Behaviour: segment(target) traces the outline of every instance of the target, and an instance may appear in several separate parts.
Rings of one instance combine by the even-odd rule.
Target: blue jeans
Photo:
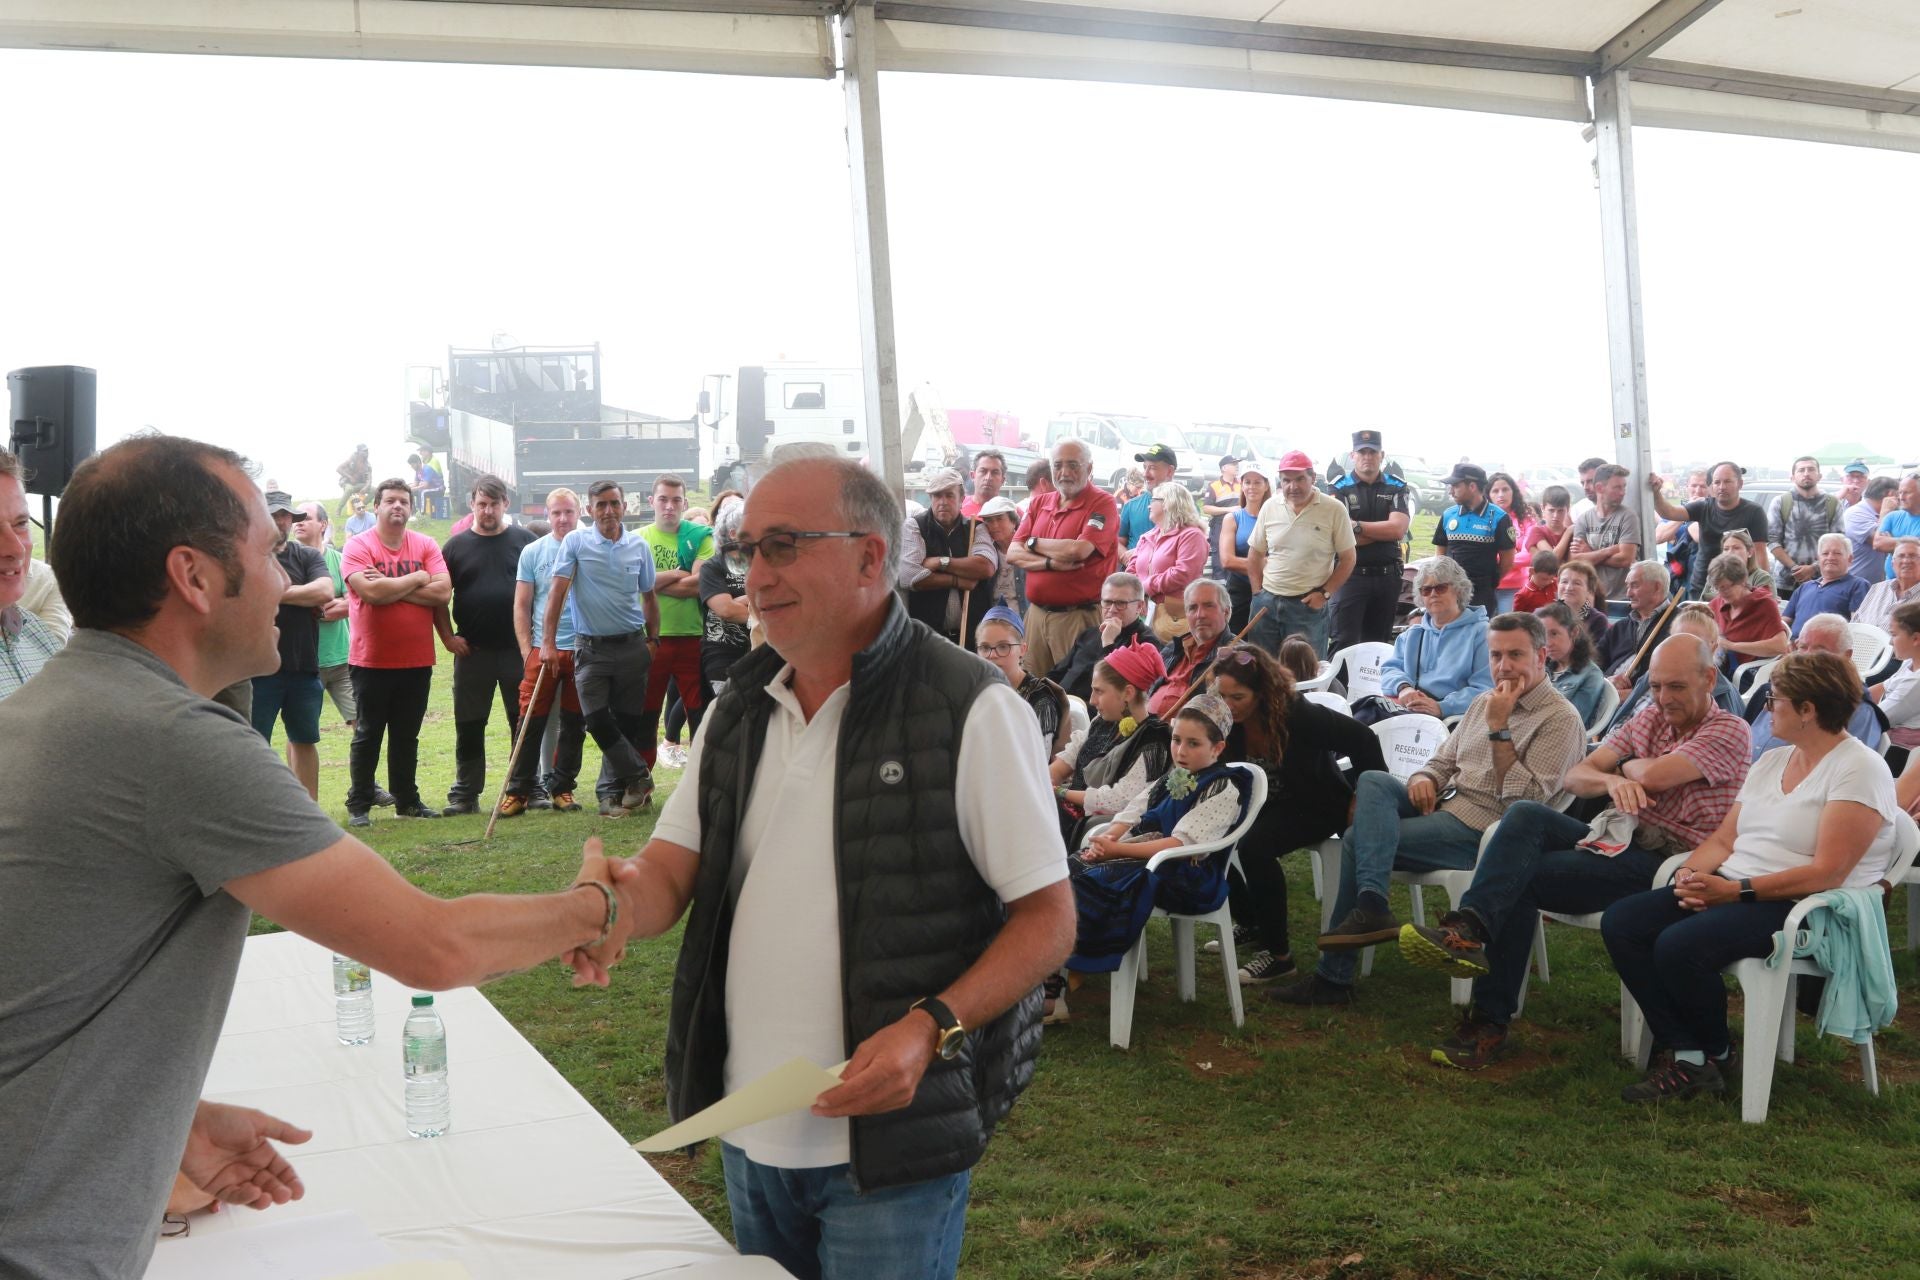
[[[956,1272],[962,1242],[971,1171],[863,1193],[854,1189],[847,1164],[805,1169],[784,1169],[755,1162],[736,1146],[722,1142],[723,1168],[737,1245],[742,1254],[771,1257],[799,1280],[949,1280]]]
[[[1738,959],[1765,957],[1794,903],[1789,900],[1726,904],[1695,912],[1680,905],[1672,890],[1664,887],[1621,899],[1605,911],[1601,932],[1617,972],[1643,1012],[1657,1044],[1676,1051],[1699,1051],[1718,1058],[1731,1047],[1726,989],[1721,970]]]
[[[1529,961],[1540,909],[1578,915],[1603,910],[1622,898],[1647,889],[1664,856],[1633,844],[1612,858],[1572,847],[1589,833],[1589,824],[1534,801],[1518,801],[1508,809],[1477,865],[1472,885],[1457,908],[1476,917],[1489,940],[1487,955],[1489,973],[1474,982],[1474,1007],[1479,1017],[1504,1027],[1514,1015]]]
[[[1419,872],[1473,867],[1481,833],[1453,815],[1436,810],[1431,815],[1420,815],[1409,799],[1405,782],[1385,772],[1366,772],[1357,779],[1354,824],[1343,834],[1340,882],[1332,908],[1332,918],[1337,923],[1354,907],[1360,890],[1387,896],[1392,870]],[[1317,971],[1326,980],[1346,986],[1354,981],[1359,955],[1358,951],[1322,952]]]
[[[1284,599],[1269,592],[1262,591],[1251,597],[1249,617],[1264,608],[1266,612],[1250,631],[1247,639],[1272,654],[1277,654],[1282,642],[1291,635],[1298,634],[1312,645],[1322,659],[1326,659],[1331,611],[1325,606],[1316,610],[1297,600]]]

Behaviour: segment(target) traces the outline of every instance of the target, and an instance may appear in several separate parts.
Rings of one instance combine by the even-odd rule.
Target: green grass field
[[[1726,1277],[1920,1276],[1920,1089],[1920,1016],[1908,1011],[1878,1040],[1884,1096],[1874,1100],[1860,1084],[1856,1052],[1801,1023],[1798,1064],[1780,1069],[1767,1125],[1742,1125],[1736,1101],[1630,1108],[1615,1097],[1632,1076],[1616,1058],[1617,986],[1594,934],[1551,928],[1553,982],[1532,987],[1512,1058],[1474,1076],[1445,1071],[1427,1062],[1428,1047],[1451,1026],[1445,981],[1406,965],[1386,946],[1354,1010],[1311,1014],[1281,1009],[1249,991],[1246,1026],[1233,1028],[1216,959],[1202,955],[1196,1004],[1174,998],[1172,946],[1161,924],[1152,931],[1151,979],[1140,992],[1130,1052],[1107,1045],[1105,979],[1095,977],[1071,997],[1075,1020],[1048,1033],[1036,1080],[977,1167],[962,1275],[969,1277],[1176,1277],[1212,1280],[1294,1277]],[[486,994],[626,1138],[638,1138],[665,1124],[661,1059],[677,932],[631,949],[610,990],[574,991],[555,965],[493,984]],[[501,822],[491,843],[481,844],[484,816],[408,822],[376,809],[369,842],[414,882],[434,893],[552,890],[569,882],[584,838],[600,833],[614,852],[638,848],[652,820],[538,813]],[[442,661],[422,739],[422,790],[438,804],[453,776],[450,665]],[[717,1150],[657,1160],[657,1167],[723,1232],[728,1224]],[[344,822],[347,736],[330,710],[321,748],[323,801]],[[1304,857],[1291,858],[1296,951],[1309,955],[1317,916]],[[494,717],[490,783],[497,788],[508,749],[503,721]],[[1912,956],[1896,957],[1904,996],[1918,995]],[[677,777],[662,771],[662,798]]]

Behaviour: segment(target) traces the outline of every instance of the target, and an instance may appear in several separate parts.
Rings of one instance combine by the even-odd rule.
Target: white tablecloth
[[[195,1216],[189,1242],[161,1241],[154,1257],[217,1233],[258,1229],[291,1217],[351,1210],[402,1258],[459,1260],[479,1280],[568,1276],[572,1280],[628,1280],[693,1267],[690,1275],[729,1273],[785,1275],[762,1260],[734,1260],[732,1246],[650,1167],[474,988],[442,993],[434,1000],[448,1026],[453,1132],[436,1139],[412,1139],[405,1132],[400,1040],[411,990],[384,975],[375,975],[376,1038],[369,1046],[343,1047],[336,1039],[329,953],[301,937],[279,934],[250,938],[203,1095],[218,1101],[256,1107],[314,1131],[312,1141],[288,1151],[307,1188],[303,1200],[263,1212],[244,1211]]]

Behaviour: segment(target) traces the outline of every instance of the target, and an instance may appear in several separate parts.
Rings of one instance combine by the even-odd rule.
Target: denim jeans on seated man
[[[723,1170],[737,1243],[742,1254],[771,1257],[799,1280],[945,1280],[955,1274],[962,1243],[972,1170],[864,1193],[855,1189],[846,1164],[814,1168],[786,1169],[754,1162],[738,1147],[722,1142]]]
[[[1355,905],[1361,892],[1372,892],[1385,902],[1392,870],[1415,872],[1469,868],[1474,865],[1482,833],[1455,815],[1438,810],[1422,816],[1409,798],[1406,783],[1388,773],[1368,772],[1358,778],[1353,825],[1343,834],[1340,880],[1330,918],[1340,922]],[[1358,956],[1356,951],[1322,951],[1317,971],[1324,980],[1344,986],[1354,983]]]
[[[1623,898],[1646,890],[1666,855],[1633,843],[1612,858],[1574,847],[1589,831],[1589,824],[1534,801],[1520,801],[1509,809],[1480,857],[1471,886],[1455,908],[1474,917],[1488,942],[1486,960],[1490,971],[1473,983],[1473,1007],[1478,1018],[1504,1027],[1514,1016],[1530,957],[1539,910],[1573,914],[1598,913]]]
[[[1276,654],[1286,638],[1298,634],[1313,646],[1322,659],[1326,659],[1331,613],[1329,608],[1314,609],[1298,599],[1285,599],[1263,590],[1252,597],[1249,616],[1260,614],[1262,609],[1267,610],[1253,626],[1247,638],[1271,654]]]

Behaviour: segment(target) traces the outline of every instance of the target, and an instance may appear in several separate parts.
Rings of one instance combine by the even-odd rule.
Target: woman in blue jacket
[[[1434,557],[1416,564],[1414,591],[1423,615],[1397,638],[1394,655],[1383,664],[1381,676],[1382,695],[1410,711],[1445,717],[1463,713],[1477,696],[1493,686],[1486,641],[1487,612],[1473,602],[1473,587],[1464,569],[1450,557]]]

